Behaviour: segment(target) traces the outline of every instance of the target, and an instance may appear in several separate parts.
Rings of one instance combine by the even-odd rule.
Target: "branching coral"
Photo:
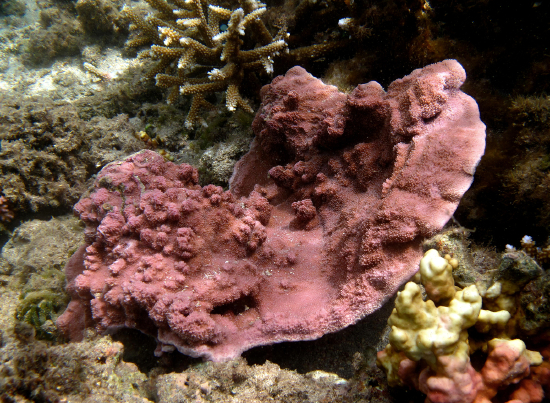
[[[536,260],[540,265],[548,265],[550,262],[550,246],[548,243],[543,247],[537,247],[535,242],[531,236],[525,235],[520,242],[522,250],[528,255],[532,258]],[[516,249],[512,246],[507,244],[507,250],[513,251]]]
[[[524,341],[517,339],[511,340],[507,337],[506,326],[512,315],[506,310],[493,311],[482,309],[482,298],[475,284],[462,289],[455,287],[452,275],[452,266],[456,267],[458,262],[440,257],[437,251],[432,249],[426,253],[420,264],[420,276],[428,297],[427,301],[423,301],[421,287],[413,282],[407,283],[404,290],[397,294],[396,306],[389,320],[392,330],[389,336],[390,344],[378,354],[378,363],[387,372],[389,385],[408,384],[427,394],[426,403],[444,402],[449,403],[488,403],[504,388],[509,394],[524,388],[522,383],[518,389],[513,386],[530,377],[531,366],[542,364],[542,356],[537,352],[527,350]],[[470,354],[477,350],[487,354],[482,367],[477,371],[470,361]],[[482,341],[474,340],[467,330],[474,326],[479,335],[487,335]]]
[[[259,17],[266,11],[265,5],[255,0],[238,0],[241,7],[232,11],[228,9],[210,4],[205,0],[171,0],[170,4],[164,0],[146,0],[157,12],[143,19],[126,7],[123,11],[133,23],[131,27],[140,31],[138,36],[127,42],[127,46],[136,47],[151,44],[151,48],[140,53],[140,57],[160,60],[150,73],[150,77],[155,77],[158,87],[169,88],[168,103],[174,102],[179,94],[193,96],[190,110],[185,124],[189,128],[200,122],[199,112],[201,108],[210,108],[213,106],[205,100],[205,95],[214,92],[226,91],[226,107],[232,112],[238,107],[253,113],[252,109],[240,94],[240,88],[247,74],[263,70],[272,74],[273,57],[286,48],[286,34],[284,27],[273,38]],[[244,43],[245,32],[248,27],[259,46],[249,50],[241,50]],[[207,65],[210,69],[205,76],[199,68]]]

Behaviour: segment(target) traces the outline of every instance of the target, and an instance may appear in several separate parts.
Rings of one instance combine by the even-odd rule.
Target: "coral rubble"
[[[101,166],[124,155],[142,148],[141,144],[133,135],[134,130],[127,117],[122,115],[110,120],[98,117],[87,123],[80,119],[77,108],[73,105],[60,102],[56,103],[43,99],[24,100],[13,97],[0,104],[0,187],[12,210],[16,214],[23,212],[43,212],[55,209],[68,211],[77,200],[86,187],[86,183]]]

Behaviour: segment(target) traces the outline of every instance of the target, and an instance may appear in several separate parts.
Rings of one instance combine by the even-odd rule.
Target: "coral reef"
[[[123,28],[124,25],[119,10],[122,5],[123,1],[119,0],[78,0],[75,5],[75,9],[78,14],[78,20],[83,31],[90,37],[100,37],[99,39],[107,43],[111,43],[115,42],[123,36],[121,34],[128,32]]]
[[[0,4],[0,16],[17,15],[19,16],[24,15],[26,7],[24,2],[19,0],[6,0]]]
[[[1,143],[0,158],[0,186],[4,196],[15,214],[26,212],[69,211],[85,189],[87,181],[105,164],[142,148],[142,144],[134,136],[134,131],[126,116],[122,115],[110,120],[103,118],[95,118],[88,122],[81,120],[76,107],[70,104],[56,103],[43,99],[27,100],[18,99],[14,97],[0,104],[0,139]]]
[[[450,60],[418,70],[391,85],[387,93],[375,82],[359,86],[349,97],[297,67],[262,90],[263,104],[253,124],[256,135],[251,151],[238,162],[231,183],[231,193],[213,185],[199,187],[197,171],[188,165],[178,166],[147,150],[119,162],[111,163],[100,172],[89,195],[81,199],[74,210],[86,224],[87,246],[78,250],[66,266],[71,304],[56,323],[72,339],[82,338],[82,327],[94,325],[101,331],[128,326],[152,335],[159,341],[158,352],[175,348],[184,353],[220,361],[234,357],[250,347],[287,340],[313,339],[345,327],[379,308],[416,270],[416,262],[421,256],[421,240],[435,233],[446,223],[472,179],[473,172],[484,148],[484,126],[479,119],[476,102],[458,90],[466,76],[458,62]]]
[[[220,186],[227,186],[232,175],[235,163],[248,151],[249,147],[250,138],[241,134],[239,137],[230,139],[222,143],[218,143],[213,146],[207,148],[202,155],[198,167],[201,184],[212,184]]]
[[[61,346],[56,346],[32,340],[32,336],[23,336],[23,330],[15,328],[15,335],[20,338],[26,337],[20,341],[4,338],[6,344],[0,351],[0,392],[7,401],[85,401],[150,403],[145,375],[141,373],[135,365],[121,361],[123,344],[114,342],[108,338]],[[18,345],[23,342],[25,346]]]
[[[122,0],[79,0],[75,2],[66,2],[59,4],[49,1],[40,2],[39,25],[31,27],[31,34],[26,37],[25,51],[22,55],[24,63],[29,67],[44,66],[50,64],[55,60],[72,56],[80,56],[85,44],[91,41],[105,45],[122,44],[124,36],[128,34],[119,10],[122,5]]]
[[[492,310],[507,310],[512,318],[507,322],[506,333],[509,337],[519,337],[525,340],[532,340],[533,336],[540,336],[543,341],[550,325],[550,305],[549,274],[539,266],[535,260],[526,252],[532,252],[535,247],[532,240],[523,239],[522,244],[526,248],[519,251],[509,245],[504,253],[498,254],[493,248],[481,247],[471,243],[472,232],[461,228],[457,228],[437,235],[424,244],[424,249],[437,248],[442,254],[453,255],[460,263],[459,268],[454,268],[452,272],[455,284],[462,289],[475,284],[483,300],[483,307]]]
[[[38,339],[53,340],[57,339],[57,330],[55,323],[61,311],[65,309],[68,303],[68,299],[64,293],[47,290],[41,291],[31,291],[21,294],[22,300],[16,314],[17,320],[30,324],[36,331],[36,336]],[[52,271],[52,275],[56,275],[64,278],[60,272]]]
[[[0,244],[11,238],[4,254],[10,261],[0,258],[0,288],[2,304],[0,315],[1,382],[10,378],[10,388],[0,390],[0,401],[138,401],[145,395],[124,395],[107,390],[112,362],[98,353],[96,362],[85,357],[95,343],[104,343],[106,339],[85,340],[85,349],[71,343],[47,354],[39,352],[52,342],[28,349],[37,340],[25,339],[24,332],[51,339],[55,330],[51,324],[60,309],[49,304],[52,291],[61,297],[62,279],[60,270],[72,248],[67,248],[62,238],[40,230],[36,220],[22,232],[16,228],[33,217],[47,218],[67,212],[102,166],[145,147],[165,151],[178,163],[187,162],[199,169],[201,185],[212,183],[225,187],[232,164],[246,151],[245,138],[250,138],[250,114],[237,106],[237,112],[200,110],[209,127],[186,130],[184,121],[191,97],[182,96],[170,106],[163,99],[165,91],[144,77],[158,60],[134,58],[134,49],[122,49],[128,33],[127,18],[120,19],[122,0],[5,0],[0,2],[0,30],[1,152],[11,147],[5,134],[25,128],[26,134],[52,117],[35,106],[42,101],[56,115],[64,106],[49,101],[70,102],[81,123],[65,127],[76,132],[77,147],[53,181],[39,179],[41,171],[36,168],[27,183],[26,171],[52,161],[37,154],[42,147],[57,158],[53,147],[39,141],[40,129],[30,137],[20,136],[11,154],[3,154],[1,180],[16,173],[5,189],[24,188],[24,194],[5,197],[11,221],[0,221]],[[461,89],[476,99],[487,130],[487,151],[476,171],[475,183],[462,199],[453,220],[471,229],[459,228],[430,240],[430,246],[457,259],[461,265],[452,271],[456,286],[464,288],[476,283],[486,310],[506,308],[512,316],[506,326],[507,337],[524,340],[528,350],[538,350],[548,361],[547,332],[550,321],[550,277],[535,264],[545,268],[550,224],[548,180],[550,57],[548,53],[550,2],[505,2],[494,0],[383,0],[282,0],[268,3],[261,19],[272,35],[284,27],[290,35],[284,38],[288,49],[274,58],[274,76],[298,64],[344,92],[352,92],[356,85],[375,79],[384,86],[414,69],[447,58],[457,59],[468,72],[468,80]],[[242,362],[224,365],[188,366],[192,359],[173,353],[153,358],[154,340],[146,351],[138,340],[125,341],[124,358],[140,356],[152,366],[140,369],[147,377],[147,395],[150,400],[170,399],[172,388],[183,387],[184,399],[229,401],[240,398],[250,401],[270,399],[341,400],[321,391],[327,385],[309,384],[302,376],[267,364],[250,367]],[[385,344],[382,329],[392,301],[383,308],[354,326],[313,341],[283,343],[251,349],[244,354],[249,363],[262,364],[266,359],[303,374],[316,369],[330,371],[351,380],[352,355],[367,350],[363,338],[373,339],[370,347]],[[548,363],[530,369],[532,375],[509,388],[516,388],[513,396],[502,390],[503,399],[533,400],[539,386],[547,384]],[[238,93],[256,110],[260,85],[267,83],[268,75],[260,68],[254,77],[245,77]],[[378,402],[376,393],[386,393],[382,380],[374,383],[365,367],[363,401]],[[387,401],[423,402],[426,397],[416,390],[392,388],[389,392],[404,394]],[[251,24],[246,28],[241,51],[263,45]],[[46,265],[39,265],[40,253],[25,252],[24,246],[33,231],[43,235],[44,243],[30,242],[37,252],[45,251]],[[87,166],[84,184],[73,184],[70,169],[73,160],[77,172],[82,161]],[[60,373],[75,379],[71,387],[57,391],[53,376]],[[313,209],[305,202],[287,208],[305,221]],[[127,2],[140,18],[152,10],[144,0]],[[83,61],[114,78],[102,81],[83,69]],[[470,356],[475,369],[480,371],[487,354],[479,349]],[[203,77],[218,64],[185,72],[190,78]],[[222,92],[206,94],[207,101],[222,107],[225,100]],[[214,3],[230,11],[239,7],[235,0]],[[35,329],[17,323],[15,335],[11,332],[17,313]],[[77,361],[94,370],[79,379]],[[470,340],[488,341],[472,327],[468,330]],[[52,194],[59,182],[73,189],[63,194]],[[150,141],[134,140],[139,131],[146,132]],[[12,363],[22,363],[22,371],[12,372]],[[184,379],[189,370],[190,386],[176,382]],[[66,362],[54,360],[53,353],[68,358]],[[160,72],[177,76],[175,63],[172,70]],[[60,244],[60,254],[51,253],[55,244]],[[23,99],[40,95],[47,101]],[[504,247],[508,243],[517,246],[517,251]],[[33,149],[24,148],[27,137]],[[88,145],[92,145],[94,157],[90,157]],[[115,118],[120,112],[130,118]],[[203,383],[212,388],[200,390]],[[22,258],[11,258],[12,251]],[[174,9],[177,3],[166,1]]]
[[[550,212],[548,208],[548,191],[550,184],[548,179],[549,159],[547,150],[550,145],[548,112],[550,108],[550,102],[545,96],[517,97],[502,100],[498,111],[487,114],[499,116],[499,120],[493,123],[493,135],[489,138],[486,156],[480,165],[479,174],[479,184],[466,199],[463,209],[460,209],[457,218],[462,224],[473,227],[470,223],[474,223],[481,231],[473,235],[478,239],[495,244],[502,248],[508,243],[514,243],[527,233],[541,243],[549,236]],[[498,219],[505,214],[507,218],[504,222]],[[512,204],[515,209],[509,209]]]
[[[378,354],[378,362],[387,372],[389,385],[407,384],[427,394],[426,402],[452,402],[457,403],[490,402],[500,390],[506,389],[512,402],[522,385],[516,386],[521,380],[530,377],[530,366],[543,364],[540,353],[527,350],[524,342],[519,339],[510,340],[505,331],[512,314],[506,310],[482,310],[482,298],[475,284],[462,289],[454,287],[452,268],[458,266],[458,260],[440,257],[438,252],[434,249],[427,251],[420,263],[420,277],[428,298],[423,301],[421,288],[413,282],[407,283],[403,291],[399,292],[396,301],[396,306],[389,320],[392,330],[389,337],[390,344]],[[479,370],[474,369],[469,356],[476,350],[484,351],[486,358]],[[474,327],[481,334],[490,333],[489,340],[475,340],[469,336],[468,329]],[[488,298],[495,297],[497,285],[493,285],[485,293]]]
[[[140,339],[125,346],[112,340],[109,336],[100,338],[89,333],[82,343],[58,344],[36,340],[43,329],[16,321],[17,313],[22,307],[21,295],[30,290],[61,290],[63,285],[60,268],[72,252],[74,245],[79,243],[82,235],[76,218],[65,217],[48,221],[33,220],[18,228],[2,252],[2,258],[7,258],[9,269],[1,272],[0,291],[2,306],[0,313],[0,400],[17,401],[125,402],[131,403],[159,401],[182,402],[192,398],[199,401],[236,402],[240,401],[259,402],[267,398],[282,402],[316,402],[323,398],[342,401],[367,402],[371,396],[381,396],[379,402],[389,402],[384,396],[386,392],[379,386],[373,387],[370,378],[364,378],[366,384],[356,388],[349,382],[333,374],[317,371],[303,375],[268,362],[261,365],[248,365],[243,359],[223,364],[195,364],[183,370],[175,357],[156,362],[151,351],[141,352],[143,360],[153,361],[155,366],[149,374],[126,359],[143,347]],[[28,282],[28,271],[34,273]],[[21,274],[8,276],[4,273]]]
[[[36,337],[53,341],[58,336],[54,322],[60,310],[65,306],[67,297],[63,290],[65,284],[62,267],[83,239],[81,227],[75,217],[59,217],[49,221],[31,220],[18,227],[11,238],[1,250],[0,297],[2,304],[0,315],[0,395],[2,401],[61,401],[70,397],[70,401],[83,401],[87,398],[93,398],[105,402],[149,402],[139,394],[145,395],[145,376],[138,371],[135,365],[121,361],[122,344],[113,342],[108,338],[69,345],[55,345],[37,340]]]
[[[348,381],[333,374],[316,371],[303,376],[293,372],[281,370],[276,364],[268,362],[261,366],[247,366],[245,360],[239,359],[225,363],[207,363],[198,365],[182,374],[174,373],[159,376],[157,383],[159,403],[180,402],[185,402],[190,400],[229,403],[270,401],[276,403],[294,403],[328,401],[343,401],[348,389]]]
[[[54,7],[50,7],[40,11],[40,28],[36,29],[28,39],[25,53],[24,62],[32,66],[48,64],[54,59],[66,56],[74,56],[79,55],[83,41],[83,31],[80,25],[70,10]]]
[[[544,119],[544,105],[550,85],[550,58],[545,49],[550,37],[545,27],[550,14],[550,7],[543,2],[502,4],[496,1],[444,1],[434,0],[409,2],[391,1],[377,2],[371,1],[351,2],[348,13],[341,12],[345,2],[304,1],[310,13],[299,20],[300,27],[310,33],[325,32],[318,18],[311,18],[311,10],[315,8],[327,18],[350,18],[346,33],[352,37],[353,45],[343,58],[328,58],[328,70],[322,62],[316,75],[342,89],[352,88],[359,83],[375,78],[384,85],[413,68],[448,58],[456,58],[468,71],[468,80],[463,90],[476,99],[488,131],[487,151],[478,168],[473,188],[466,194],[455,216],[461,224],[476,231],[473,235],[476,241],[504,248],[505,244],[529,234],[541,242],[549,236],[548,187],[548,131],[540,124]],[[292,33],[290,28],[289,48],[293,48]]]
[[[45,278],[39,277],[35,280],[33,276],[40,276],[46,273],[46,277],[51,277],[47,272],[53,269],[61,272],[68,259],[83,242],[82,229],[77,219],[73,217],[60,217],[52,218],[48,221],[38,220],[30,220],[17,227],[10,239],[2,248],[2,258],[6,260],[8,269],[2,274],[11,274],[11,280],[23,285],[31,284],[30,288],[35,290],[42,286],[48,287]],[[60,291],[63,284],[63,277],[59,282],[54,277],[55,287]]]
[[[545,267],[550,261],[550,245],[546,244],[544,247],[536,246],[536,243],[531,236],[525,235],[520,241],[521,248],[520,250],[536,261],[541,267]],[[513,245],[507,244],[505,249],[509,252],[513,252],[517,250]]]
[[[186,126],[190,128],[201,121],[199,113],[201,109],[213,106],[205,100],[205,95],[214,92],[225,91],[227,109],[233,111],[238,107],[252,113],[252,108],[242,97],[240,93],[243,80],[248,81],[251,73],[263,70],[269,74],[273,72],[273,57],[286,48],[285,30],[281,29],[273,38],[259,18],[266,10],[265,5],[255,0],[240,0],[240,7],[232,11],[222,7],[209,4],[204,0],[182,1],[173,1],[176,9],[163,0],[150,0],[149,4],[158,12],[143,19],[127,7],[123,11],[133,23],[132,27],[140,31],[138,36],[128,41],[127,46],[136,47],[151,44],[151,49],[140,53],[140,57],[161,59],[148,75],[155,77],[158,87],[169,88],[168,102],[174,102],[178,94],[193,96],[191,107],[186,120]],[[197,76],[195,70],[201,66],[214,66],[203,77]],[[243,45],[251,41],[251,37],[262,45],[248,50],[241,49]]]
[[[55,322],[60,313],[66,308],[68,301],[67,295],[64,291],[65,277],[62,268],[76,248],[83,242],[82,229],[74,217],[59,217],[48,221],[34,220],[25,222],[16,229],[10,239],[2,249],[2,259],[4,264],[0,274],[9,275],[10,288],[20,290],[20,299],[15,314],[18,320],[25,322],[33,326],[38,339],[54,340],[57,336],[57,330]]]

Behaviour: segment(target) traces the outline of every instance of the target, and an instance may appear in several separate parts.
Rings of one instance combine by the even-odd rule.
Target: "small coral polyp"
[[[174,102],[179,94],[193,96],[190,110],[185,124],[189,129],[198,123],[204,123],[199,114],[202,109],[211,109],[212,105],[204,99],[206,94],[225,91],[227,109],[233,111],[238,107],[253,114],[251,106],[240,94],[240,86],[247,75],[264,70],[268,74],[273,74],[273,58],[288,47],[285,41],[287,34],[283,27],[273,38],[259,17],[266,11],[265,5],[255,0],[239,0],[240,8],[232,10],[210,4],[205,0],[171,0],[170,4],[164,0],[146,0],[158,12],[145,18],[140,17],[126,6],[123,11],[132,22],[131,28],[139,30],[139,35],[126,43],[130,47],[138,47],[151,44],[151,49],[140,53],[139,57],[160,60],[156,67],[149,73],[150,77],[155,77],[158,87],[171,89],[167,99],[169,103]],[[253,37],[260,46],[247,50],[241,49],[244,36]],[[197,75],[195,71],[203,66],[212,66],[205,76]],[[224,31],[219,29],[223,25]]]
[[[389,338],[390,344],[378,354],[378,363],[386,372],[390,386],[405,385],[413,386],[427,395],[426,403],[446,402],[461,403],[489,403],[499,391],[519,383],[510,393],[512,401],[514,396],[525,392],[525,383],[519,384],[520,380],[529,378],[531,366],[542,365],[541,353],[527,350],[523,340],[506,338],[504,329],[511,316],[509,312],[504,310],[494,312],[482,309],[482,298],[475,284],[462,289],[455,287],[450,260],[441,257],[437,251],[432,249],[426,252],[420,263],[420,277],[429,298],[423,301],[420,285],[413,282],[407,283],[403,291],[398,293],[396,304],[388,322],[392,329]],[[479,333],[501,332],[501,337],[495,337],[487,342],[471,341],[467,330],[474,326]],[[476,372],[470,361],[470,356],[475,349],[486,351],[486,359],[482,368]]]

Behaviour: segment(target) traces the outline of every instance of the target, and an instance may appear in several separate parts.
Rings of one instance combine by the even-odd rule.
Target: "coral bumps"
[[[183,353],[219,361],[235,357],[250,347],[284,341],[313,339],[348,326],[379,308],[416,270],[422,254],[421,241],[439,231],[448,220],[472,180],[473,171],[484,150],[485,131],[475,101],[459,90],[466,74],[457,61],[449,60],[417,70],[390,85],[387,92],[376,82],[361,85],[349,96],[313,77],[297,66],[262,89],[263,103],[253,124],[256,136],[249,153],[238,162],[228,191],[212,185],[198,186],[198,172],[188,165],[177,165],[148,150],[103,167],[89,193],[74,208],[86,225],[86,246],[80,249],[65,266],[72,302],[57,323],[66,335],[79,338],[80,326],[94,326],[102,332],[127,326],[155,336],[159,343],[159,352],[176,348]]]
[[[253,110],[240,93],[240,87],[247,75],[256,71],[264,70],[268,73],[272,73],[273,57],[286,48],[285,33],[283,29],[273,38],[259,18],[266,10],[265,5],[255,0],[240,0],[240,7],[234,10],[208,4],[206,0],[171,0],[170,4],[163,0],[146,0],[157,12],[144,19],[126,7],[123,11],[133,23],[133,28],[139,31],[138,35],[126,44],[131,47],[135,47],[152,44],[150,49],[140,53],[141,57],[160,61],[150,73],[159,87],[170,89],[167,102],[174,102],[178,94],[193,96],[191,107],[185,124],[188,128],[201,121],[199,113],[202,108],[212,107],[205,99],[207,93],[226,91],[226,107],[232,112],[238,107],[252,113]],[[242,50],[245,35],[254,37],[254,42],[261,45],[249,50]],[[201,66],[209,66],[208,74],[200,74]]]
[[[437,251],[432,249],[426,252],[420,264],[420,276],[428,297],[427,301],[423,300],[420,286],[413,282],[407,283],[403,291],[398,293],[395,307],[388,321],[392,329],[389,337],[390,343],[385,350],[378,353],[378,361],[387,373],[389,385],[408,384],[427,394],[426,403],[444,402],[449,403],[489,403],[499,390],[518,383],[530,375],[530,366],[542,364],[542,357],[540,353],[527,350],[524,341],[517,339],[511,340],[507,338],[504,329],[511,316],[507,310],[493,311],[481,309],[483,300],[475,284],[462,289],[455,287],[452,275],[452,266],[457,267],[459,263],[453,259],[441,257]],[[470,360],[470,354],[476,350],[484,350],[488,355],[481,370],[475,370]],[[487,341],[470,341],[468,331],[473,325],[479,334],[493,335],[500,332],[499,337],[494,337]],[[526,383],[522,383],[513,390],[512,399],[527,393]],[[535,399],[522,401],[541,401]]]

